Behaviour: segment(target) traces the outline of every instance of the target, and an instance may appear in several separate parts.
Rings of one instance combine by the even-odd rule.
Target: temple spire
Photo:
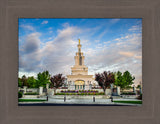
[[[78,46],[78,53],[81,53],[81,48],[80,39],[78,39],[79,43],[77,46]]]
[[[80,39],[78,39],[79,41],[79,45],[80,43]]]

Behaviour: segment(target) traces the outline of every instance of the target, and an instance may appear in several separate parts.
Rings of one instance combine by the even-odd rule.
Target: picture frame
[[[1,22],[1,28],[0,39],[1,43],[0,48],[1,52],[1,57],[0,92],[1,90],[0,97],[1,100],[0,105],[0,124],[19,124],[21,123],[26,124],[31,123],[29,124],[39,123],[37,124],[50,123],[67,123],[71,124],[80,123],[86,124],[91,123],[107,123],[116,124],[127,123],[134,124],[138,123],[145,124],[149,124],[151,123],[156,124],[160,123],[158,116],[160,114],[159,101],[160,100],[158,95],[159,89],[160,84],[158,78],[160,73],[159,70],[159,42],[160,37],[159,35],[160,29],[159,25],[160,17],[159,13],[160,9],[159,7],[160,3],[159,1],[133,0],[127,0],[129,1],[122,0],[118,1],[104,0],[97,1],[83,0],[71,0],[67,1],[63,0],[57,1],[56,0],[50,1],[37,0],[33,1],[29,0],[11,0],[7,1],[5,0],[1,0],[0,4],[1,6],[2,13],[0,18]],[[118,106],[42,106],[18,106],[18,99],[17,95],[18,85],[18,26],[18,18],[142,18],[142,71],[143,93],[143,105],[140,107],[136,107],[126,106],[122,107]]]

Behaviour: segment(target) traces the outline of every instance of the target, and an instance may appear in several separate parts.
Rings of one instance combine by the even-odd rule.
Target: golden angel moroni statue
[[[80,43],[80,39],[78,39],[79,41],[79,45]]]

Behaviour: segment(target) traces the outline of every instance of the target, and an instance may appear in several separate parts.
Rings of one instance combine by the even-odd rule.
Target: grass
[[[123,103],[136,104],[142,104],[142,101],[114,101],[112,102],[119,103]]]
[[[47,100],[35,99],[18,99],[18,102],[42,102]]]

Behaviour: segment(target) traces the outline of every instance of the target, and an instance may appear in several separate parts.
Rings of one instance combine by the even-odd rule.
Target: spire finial
[[[80,43],[80,39],[78,39],[79,41],[79,45]]]

